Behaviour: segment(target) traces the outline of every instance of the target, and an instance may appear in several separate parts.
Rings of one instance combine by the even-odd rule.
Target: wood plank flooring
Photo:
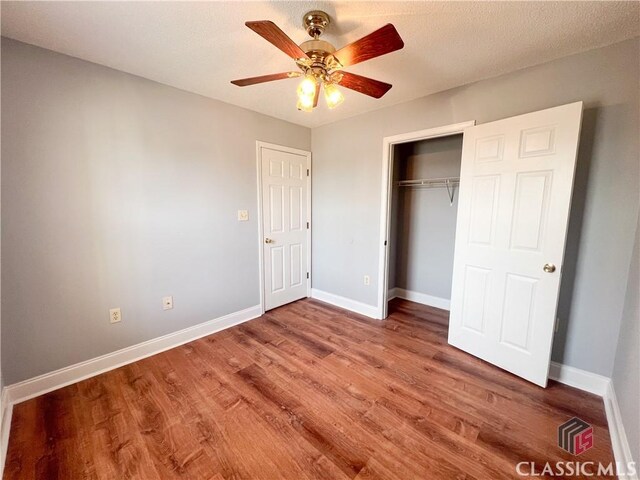
[[[270,479],[494,479],[517,478],[515,466],[518,462],[592,461],[613,462],[602,399],[553,382],[543,390],[446,344],[446,312],[400,300],[393,300],[388,321],[375,321],[308,299],[279,308],[249,322],[15,406],[4,479]],[[576,415],[594,426],[595,446],[577,458],[557,447],[557,426]]]

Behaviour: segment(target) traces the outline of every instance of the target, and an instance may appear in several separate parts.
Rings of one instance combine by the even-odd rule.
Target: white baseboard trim
[[[626,469],[627,465],[634,461],[629,444],[614,388],[612,381],[609,381],[605,394],[603,398],[608,426],[615,460],[617,464],[622,466]],[[638,472],[634,475],[619,476],[620,479],[631,480],[638,480]]]
[[[169,334],[82,362],[5,387],[8,402],[12,405],[114,369],[119,367],[170,349],[250,320],[258,317],[262,314],[260,305],[256,305],[247,309],[236,312]]]
[[[380,319],[380,314],[378,308],[374,306],[369,305],[353,300],[320,290],[311,288],[311,297],[320,301],[334,305],[374,319]]]
[[[611,379],[604,376],[555,362],[551,362],[549,374],[549,378],[567,385],[602,397],[615,461],[618,466],[621,480],[639,480],[638,473],[631,475],[624,475],[628,471],[627,466],[634,462],[626,434],[623,421]]]
[[[396,287],[390,290],[388,294],[388,300],[395,298],[399,298],[445,310],[450,310],[450,300],[425,294]]]
[[[5,463],[11,424],[13,405],[10,401],[9,402],[7,389],[5,386],[2,390],[0,404],[1,402],[0,419],[0,478],[4,477],[3,476]]]
[[[548,378],[559,382],[599,396],[604,397],[610,382],[609,378],[604,376],[552,361],[551,363]]]

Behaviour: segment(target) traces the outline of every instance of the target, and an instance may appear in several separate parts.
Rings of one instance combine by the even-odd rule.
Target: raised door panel
[[[269,217],[270,221],[269,226],[269,233],[280,233],[285,231],[285,220],[284,216],[285,212],[285,200],[284,195],[285,187],[282,185],[269,185]]]
[[[291,186],[289,189],[289,211],[290,221],[289,223],[291,231],[299,231],[303,229],[304,225],[303,212],[304,214],[304,203],[303,188],[299,186]]]
[[[515,206],[512,221],[510,248],[541,252],[545,228],[547,220],[550,190],[553,172],[549,171],[517,173],[515,185]]]
[[[505,137],[504,135],[497,135],[495,136],[485,137],[477,139],[475,151],[475,162],[478,163],[494,162],[503,160]]]
[[[270,286],[271,293],[276,293],[285,290],[285,261],[284,246],[272,246],[270,249],[271,273],[271,279]]]
[[[469,234],[469,243],[483,245],[492,245],[494,238],[494,233],[500,182],[500,177],[496,175],[491,176],[481,176],[473,178]]]
[[[290,287],[294,287],[302,285],[303,279],[303,268],[304,262],[302,254],[304,250],[302,244],[298,243],[290,245]]]
[[[276,178],[285,178],[285,162],[282,160],[273,158],[269,158],[269,176]]]
[[[530,352],[536,293],[536,287],[539,279],[511,273],[507,273],[506,277],[504,297],[504,305],[502,311],[500,341],[507,346],[514,347],[526,353]]]
[[[522,130],[520,136],[519,157],[523,158],[547,155],[552,155],[555,151],[555,126],[545,126]]]
[[[487,311],[491,277],[491,270],[484,268],[473,266],[467,266],[465,272],[463,297],[462,306],[462,327],[473,331],[477,333],[484,334],[487,321]]]
[[[306,170],[301,160],[293,159],[289,163],[289,176],[291,179],[302,180],[304,179]]]

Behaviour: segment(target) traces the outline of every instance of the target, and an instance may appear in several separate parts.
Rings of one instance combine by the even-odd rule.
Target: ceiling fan
[[[304,77],[297,90],[298,97],[297,108],[303,111],[310,112],[317,106],[321,87],[323,87],[326,102],[329,108],[335,108],[343,102],[344,98],[337,85],[380,99],[393,85],[344,71],[343,68],[369,60],[403,48],[404,43],[393,25],[388,24],[366,36],[338,50],[330,43],[319,38],[331,21],[329,16],[323,11],[311,11],[304,15],[303,22],[308,34],[313,38],[298,46],[276,25],[270,21],[247,21],[245,25],[295,60],[300,71],[293,71],[235,80],[230,83],[241,87],[288,78]]]

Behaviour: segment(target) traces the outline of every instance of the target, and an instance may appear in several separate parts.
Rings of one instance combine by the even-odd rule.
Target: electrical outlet
[[[162,298],[162,306],[163,310],[168,310],[173,308],[173,300],[172,296],[167,296]]]
[[[369,275],[365,275],[364,278],[364,285],[370,285],[370,277]]]
[[[248,211],[246,210],[238,210],[238,221],[248,221],[249,219]]]
[[[109,310],[110,319],[110,323],[117,323],[121,321],[122,320],[120,308],[114,308]]]

